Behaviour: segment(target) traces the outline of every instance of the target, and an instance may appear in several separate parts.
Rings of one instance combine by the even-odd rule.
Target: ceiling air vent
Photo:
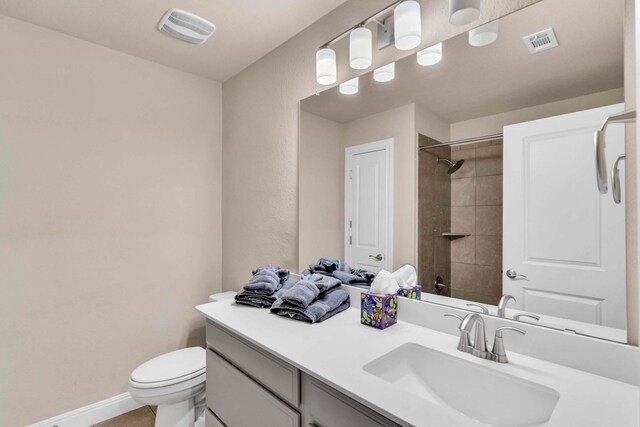
[[[215,32],[216,28],[214,24],[194,14],[178,9],[169,9],[159,22],[158,29],[162,32],[166,33],[171,36],[192,44],[202,44]]]
[[[555,34],[553,28],[550,28],[524,37],[523,36],[523,41],[529,50],[532,54],[541,52],[550,49],[557,47],[559,45]]]

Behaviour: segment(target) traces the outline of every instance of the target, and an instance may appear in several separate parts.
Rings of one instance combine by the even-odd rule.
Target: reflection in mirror
[[[614,163],[624,152],[625,126],[610,124],[606,133],[606,167],[614,176],[621,202],[597,190],[593,135],[607,117],[625,112],[623,32],[624,0],[543,0],[475,31],[442,42],[442,60],[431,66],[419,65],[415,54],[396,62],[396,79],[385,83],[375,82],[371,73],[360,76],[358,94],[345,96],[335,87],[301,102],[300,137],[300,270],[321,257],[340,258],[355,268],[394,270],[406,263],[417,266],[424,300],[472,310],[487,309],[493,315],[617,341],[626,341],[625,220],[625,161]]]

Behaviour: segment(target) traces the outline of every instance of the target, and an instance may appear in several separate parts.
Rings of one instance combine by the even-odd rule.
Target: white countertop
[[[448,407],[435,404],[419,396],[411,394],[363,370],[364,365],[406,343],[416,343],[484,366],[547,386],[560,392],[560,399],[547,427],[587,426],[600,427],[604,426],[629,427],[640,427],[640,388],[632,385],[525,356],[509,352],[508,339],[506,343],[510,364],[501,364],[479,359],[456,350],[457,337],[401,321],[385,330],[380,330],[360,324],[360,310],[352,308],[319,324],[310,324],[273,315],[268,310],[236,305],[233,300],[200,305],[196,308],[213,322],[226,328],[279,358],[398,423],[409,426],[478,426],[485,425],[464,416]]]

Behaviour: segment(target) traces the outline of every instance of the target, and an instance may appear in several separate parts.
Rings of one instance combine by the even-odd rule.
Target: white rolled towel
[[[405,288],[409,287],[413,287],[417,285],[417,273],[415,268],[411,265],[407,264],[399,268],[399,269],[392,273],[393,278],[394,278],[400,287]]]

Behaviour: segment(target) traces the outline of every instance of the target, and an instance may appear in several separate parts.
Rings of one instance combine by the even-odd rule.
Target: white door
[[[615,105],[504,127],[503,291],[516,297],[518,306],[523,310],[621,329],[626,328],[625,223],[624,192],[622,204],[614,204],[611,193],[602,195],[597,191],[595,173],[594,133],[607,116],[623,111],[624,104]],[[611,164],[624,150],[624,125],[614,125],[607,129],[607,159]],[[508,278],[508,270],[527,277]]]
[[[390,270],[392,266],[393,200],[393,139],[346,148],[345,171],[345,259],[352,268],[361,268],[376,272],[382,269]]]

